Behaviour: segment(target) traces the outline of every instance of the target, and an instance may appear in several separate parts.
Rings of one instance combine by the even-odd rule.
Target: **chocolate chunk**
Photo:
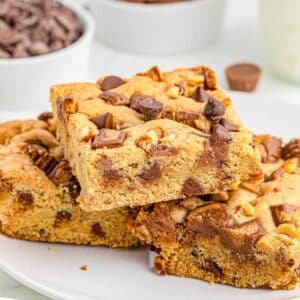
[[[113,125],[113,115],[111,113],[107,112],[107,113],[102,114],[98,116],[91,118],[90,117],[90,121],[94,123],[97,127],[98,129],[107,128],[112,129]]]
[[[221,102],[216,99],[211,97],[205,106],[204,112],[207,118],[211,121],[217,121],[221,119],[225,113],[225,107]]]
[[[184,183],[182,187],[182,193],[187,197],[191,197],[199,195],[202,193],[203,193],[203,188],[198,181],[193,178],[189,177]]]
[[[58,227],[62,225],[66,222],[70,221],[72,217],[72,214],[70,212],[63,210],[58,212],[57,212],[54,223],[54,227]]]
[[[211,139],[214,141],[219,141],[228,142],[232,141],[232,138],[230,134],[226,128],[219,124],[214,124],[212,128]]]
[[[138,112],[142,112],[140,110],[140,102],[143,100],[148,100],[153,101],[156,99],[152,96],[140,94],[135,94],[131,96],[130,102],[130,107]]]
[[[284,146],[282,150],[282,155],[283,159],[288,160],[286,159],[296,158],[300,158],[300,139],[292,139],[289,143]]]
[[[18,200],[21,205],[25,206],[29,206],[33,204],[34,198],[33,200],[33,195],[29,192],[23,191],[19,191],[18,194]]]
[[[152,145],[150,149],[149,154],[151,156],[173,156],[178,154],[178,150],[173,146],[169,146],[162,144],[158,144],[156,145]]]
[[[195,91],[194,92],[191,97],[196,101],[199,102],[203,102],[201,103],[208,101],[210,99],[210,95],[208,95],[202,87],[197,87]]]
[[[121,146],[124,142],[126,138],[127,134],[125,131],[121,131],[110,129],[100,129],[98,134],[94,139],[92,143],[92,148],[95,149],[105,147],[109,148],[113,148]]]
[[[105,233],[102,228],[100,224],[101,223],[96,222],[98,223],[93,224],[91,229],[91,233],[99,237],[103,237],[101,238],[105,237]]]
[[[101,88],[103,91],[107,91],[118,87],[124,84],[126,82],[123,79],[117,76],[106,76],[102,82],[101,87]]]
[[[263,164],[264,163],[274,163],[278,161],[281,157],[282,152],[281,148],[282,144],[282,140],[276,137],[269,135],[259,135],[254,138],[254,141],[257,147],[261,154]]]
[[[38,117],[38,119],[44,121],[44,122],[48,122],[49,119],[53,118],[53,113],[51,112],[45,112],[41,113]]]
[[[242,255],[247,260],[254,258],[255,250],[254,248],[259,239],[264,236],[266,232],[260,220],[258,219],[254,219],[244,223],[236,225],[231,228],[225,228],[221,229],[219,233],[222,244],[229,249],[235,253]],[[242,256],[239,258],[242,259]]]
[[[100,96],[100,98],[111,104],[116,105],[129,105],[130,103],[129,99],[124,95],[119,94],[114,92],[106,91],[107,92],[103,92]]]
[[[223,276],[223,272],[221,268],[218,265],[213,259],[207,259],[202,263],[201,267],[204,271],[212,273],[216,278],[222,278]]]
[[[112,160],[105,156],[100,160],[96,164],[97,169],[101,171],[104,178],[110,181],[116,181],[122,178],[122,172],[118,169],[113,166],[113,164]]]
[[[220,121],[220,124],[226,129],[230,132],[238,132],[239,130],[238,126],[232,123],[226,119],[224,118],[223,117]]]
[[[155,161],[151,163],[150,166],[143,170],[138,176],[145,181],[152,181],[161,177],[161,173],[160,164],[158,161]]]
[[[48,178],[53,181],[56,185],[63,184],[67,182],[72,179],[73,175],[72,174],[71,169],[67,161],[63,160],[56,165],[48,175]]]
[[[229,66],[226,70],[226,74],[228,82],[230,89],[234,90],[241,91],[251,92],[255,90],[256,86],[261,74],[261,69],[257,65],[246,63],[239,63],[241,64],[236,64]]]
[[[46,148],[42,146],[35,144],[29,144],[24,147],[24,150],[26,154],[30,157],[34,165],[41,169],[42,170],[48,175],[55,167],[58,163],[58,162],[54,157],[50,156]]]
[[[280,167],[281,168],[279,168],[271,173],[272,174],[268,176],[265,180],[266,181],[270,181],[277,180],[279,178],[283,177],[286,173],[284,169]]]
[[[141,112],[142,113],[144,114],[146,119],[148,120],[155,119],[163,109],[163,105],[161,102],[151,99],[145,99],[140,101],[140,106],[139,108]]]
[[[270,206],[270,208],[273,220],[275,225],[278,226],[281,224],[285,223],[289,223],[292,221],[293,213],[298,212],[300,212],[300,206],[285,203],[285,204],[274,205]]]

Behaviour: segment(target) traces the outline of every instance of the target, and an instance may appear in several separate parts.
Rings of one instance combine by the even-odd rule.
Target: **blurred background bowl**
[[[192,0],[173,3],[161,4],[148,4],[130,3],[120,0],[89,0],[88,4],[95,19],[97,27],[97,36],[100,41],[115,48],[127,51],[151,54],[158,54],[177,53],[202,48],[216,41],[222,26],[224,13],[227,0]]]
[[[83,34],[79,39],[69,46],[65,48],[52,53],[39,56],[25,58],[11,59],[0,59],[0,101],[1,109],[44,109],[48,106],[49,91],[50,85],[60,83],[83,80],[87,79],[88,73],[88,63],[91,44],[94,35],[95,27],[93,19],[84,8],[70,0],[61,0],[61,2],[73,10],[82,24],[83,28]]]

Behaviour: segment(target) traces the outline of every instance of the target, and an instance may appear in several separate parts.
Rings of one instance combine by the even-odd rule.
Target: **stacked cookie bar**
[[[242,126],[228,96],[219,88],[214,72],[206,67],[200,66],[189,69],[178,69],[171,72],[162,72],[156,67],[126,80],[113,76],[103,78],[96,84],[85,83],[53,86],[51,90],[51,99],[57,123],[57,135],[63,146],[65,157],[69,160],[72,169],[82,186],[81,208],[98,211],[128,206],[132,207],[204,194],[217,193],[235,189],[243,182],[248,181],[254,182],[261,179],[260,156],[252,141],[253,134]]]
[[[56,85],[51,88],[51,100],[53,114],[44,114],[37,120],[10,122],[0,125],[0,211],[1,231],[9,236],[38,241],[99,245],[114,247],[131,247],[143,243],[158,252],[153,265],[159,273],[198,278],[213,282],[224,283],[240,287],[266,287],[274,289],[286,289],[294,287],[298,283],[300,275],[299,246],[300,234],[298,217],[300,209],[300,140],[294,140],[284,146],[280,139],[268,135],[256,136],[241,123],[230,98],[219,86],[214,72],[206,65],[164,72],[156,67],[127,79],[116,76],[103,77],[96,83],[79,83]]]

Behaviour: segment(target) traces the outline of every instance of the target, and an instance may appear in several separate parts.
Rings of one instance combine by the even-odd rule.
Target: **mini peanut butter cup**
[[[225,72],[230,89],[238,91],[251,92],[255,90],[259,79],[261,74],[261,70],[259,66],[253,64],[247,63],[240,63],[238,64],[234,64],[228,67],[227,68]]]

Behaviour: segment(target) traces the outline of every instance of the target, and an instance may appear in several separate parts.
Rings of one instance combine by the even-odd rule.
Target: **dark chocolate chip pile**
[[[76,41],[82,34],[82,27],[77,17],[71,9],[53,0],[0,0],[0,58],[21,58],[46,54],[66,47]]]

